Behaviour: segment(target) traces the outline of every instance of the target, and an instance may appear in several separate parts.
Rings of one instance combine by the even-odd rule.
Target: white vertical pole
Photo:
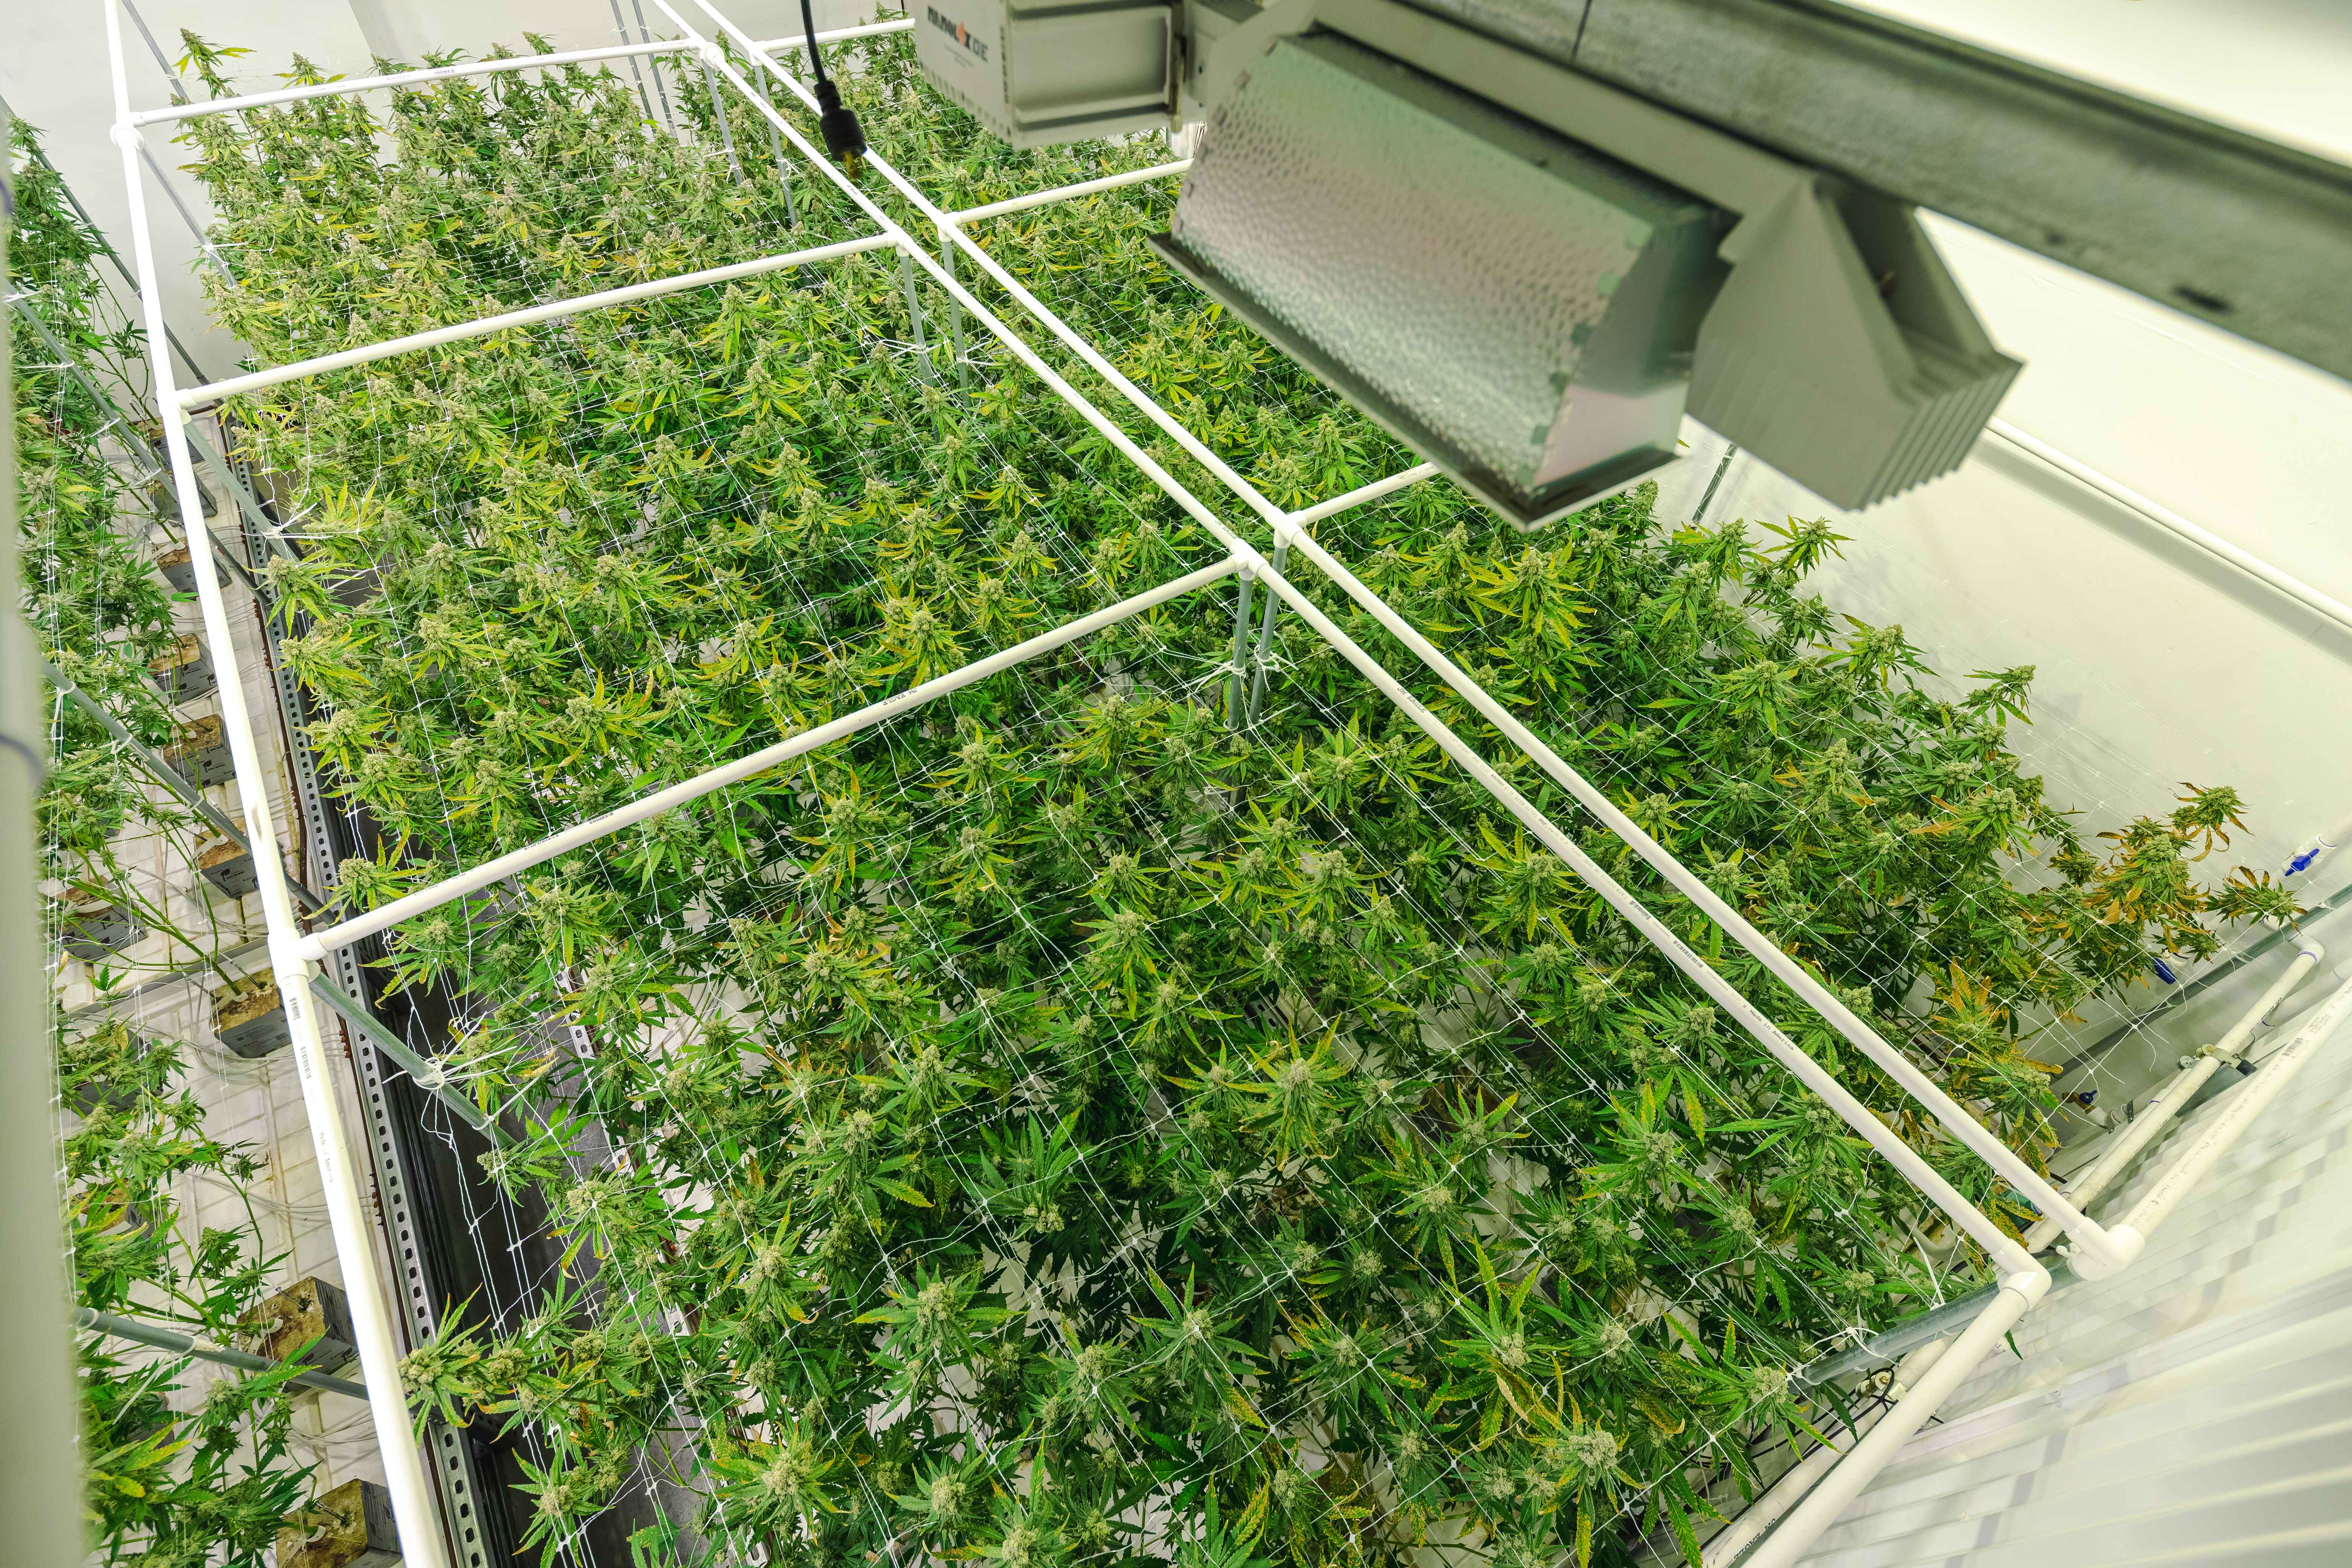
[[[161,300],[141,180],[140,133],[131,123],[119,0],[108,0],[106,26],[118,117],[111,133],[121,152],[151,374],[182,518],[196,558],[194,574],[204,627],[221,677],[216,693],[253,850],[277,985],[286,1012],[319,1171],[387,1483],[407,1568],[447,1568],[441,1526],[412,1431],[385,1285],[379,1269],[310,984],[311,967],[295,950],[302,935],[288,888],[263,767],[240,681],[226,605],[213,564],[214,542],[204,523],[184,423],[166,354]]]

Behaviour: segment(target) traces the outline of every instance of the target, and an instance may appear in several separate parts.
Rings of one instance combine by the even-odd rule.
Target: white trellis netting
[[[421,1564],[439,1562],[428,1490],[407,1431],[400,1367],[310,985],[322,959],[362,939],[840,739],[886,724],[950,692],[1148,613],[1226,577],[1237,577],[1232,663],[1220,673],[1239,710],[1254,594],[1266,594],[1262,612],[1281,605],[1386,697],[1529,833],[1571,868],[1723,1011],[1729,1014],[2000,1265],[2005,1289],[1948,1357],[1950,1376],[1923,1381],[1910,1402],[1914,1419],[1890,1417],[1869,1440],[1887,1447],[1916,1427],[1946,1389],[2047,1289],[2048,1274],[1328,616],[1285,573],[1293,553],[1305,557],[1461,700],[1822,1016],[1963,1144],[2073,1236],[2081,1269],[2119,1268],[2137,1249],[2138,1237],[2092,1224],[2027,1164],[1549,747],[1305,530],[1308,525],[1427,477],[1424,465],[1307,509],[1287,510],[1273,502],[1055,313],[966,231],[992,216],[1181,171],[1181,163],[950,213],[875,156],[869,163],[941,242],[939,255],[830,163],[746,75],[721,40],[813,109],[816,100],[765,48],[707,4],[699,26],[664,0],[656,5],[680,30],[679,41],[499,60],[310,87],[142,113],[130,110],[118,15],[110,5],[117,136],[132,199],[132,243],[148,303],[151,350],[164,342],[139,171],[145,128],[221,111],[515,69],[670,55],[693,59],[708,78],[725,82],[740,119],[732,121],[730,152],[754,156],[754,134],[771,130],[824,174],[874,230],[825,244],[501,312],[180,391],[162,353],[153,353],[155,380],[184,515],[199,515],[189,447],[180,421],[198,403],[683,290],[893,249],[1134,466],[1224,553],[1218,561],[891,697],[306,935],[280,870],[277,828],[266,795],[248,791],[272,958],[292,1028],[332,1230],[350,1279],[359,1352],[408,1550]],[[1039,351],[960,281],[955,266],[968,263],[1223,485],[1271,531],[1272,552],[1262,552],[1055,371]],[[250,713],[232,683],[223,689],[223,714],[241,781],[266,778]],[[218,585],[210,573],[196,574],[205,625],[217,660],[234,648]]]

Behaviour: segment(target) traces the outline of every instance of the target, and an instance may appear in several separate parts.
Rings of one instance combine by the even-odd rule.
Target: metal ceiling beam
[[[2347,379],[2352,379],[2352,167],[1828,0],[1411,0],[1735,135],[1986,231]]]

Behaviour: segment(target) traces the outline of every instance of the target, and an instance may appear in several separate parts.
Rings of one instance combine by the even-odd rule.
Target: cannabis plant
[[[527,1311],[462,1316],[407,1367],[422,1419],[496,1421],[531,1434],[530,1543],[557,1552],[658,1473],[700,1500],[691,1529],[728,1557],[830,1565],[922,1554],[1058,1568],[1148,1556],[1206,1564],[1387,1563],[1446,1544],[1515,1565],[1624,1559],[1645,1530],[1693,1545],[1707,1482],[1748,1477],[1750,1443],[1838,1419],[1791,1390],[1797,1365],[1977,1276],[1982,1258],[1929,1243],[1927,1206],[1336,654],[1275,620],[1262,712],[1230,700],[1231,586],[1160,608],[397,928],[387,976],[451,1000],[457,1021],[436,1071],[500,1118],[488,1174],[546,1203],[565,1268]],[[887,259],[865,255],[403,356],[239,399],[249,449],[307,518],[308,555],[274,573],[310,626],[286,657],[331,710],[310,739],[381,837],[337,890],[362,909],[1216,560],[1216,546],[1034,380],[975,346],[950,362],[954,318]],[[2030,1158],[2043,1154],[2051,1100],[2035,1031],[2236,920],[2294,910],[2254,878],[2210,888],[2190,865],[2240,825],[2237,796],[2214,786],[2091,840],[2007,748],[2031,670],[1939,680],[1899,631],[1840,616],[1806,585],[1842,539],[1823,521],[1678,530],[1646,486],[1527,539],[1433,481],[1326,526],[1386,597]],[[194,121],[190,134],[243,278],[215,304],[265,363],[810,239],[846,214],[806,170],[784,176],[696,89],[673,127],[612,72],[570,68]],[[1412,459],[1150,260],[1169,198],[1140,185],[1020,216],[987,240],[1282,506],[1307,505]],[[1455,700],[1425,699],[2004,1225],[2029,1211]],[[1143,142],[1015,155],[919,88],[903,39],[842,61],[871,142],[951,207],[1152,161]],[[1307,574],[1307,592],[1367,647],[1396,651],[1343,595]]]

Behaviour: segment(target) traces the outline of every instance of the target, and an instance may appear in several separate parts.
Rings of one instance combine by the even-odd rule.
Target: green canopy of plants
[[[523,1321],[452,1327],[407,1368],[425,1417],[521,1423],[535,1437],[531,1544],[558,1547],[656,1469],[703,1500],[690,1526],[721,1552],[829,1566],[924,1553],[1051,1568],[1148,1554],[1214,1563],[1395,1562],[1434,1542],[1514,1564],[1622,1559],[1644,1530],[1690,1544],[1713,1480],[1745,1478],[1753,1438],[1825,1418],[1790,1394],[1796,1365],[1974,1275],[1919,1200],[1334,652],[1283,621],[1264,716],[1231,722],[1232,583],[1149,613],[398,928],[390,970],[461,1005],[446,1072],[503,1120],[492,1174],[543,1194],[569,1247],[566,1277]],[[304,563],[273,569],[301,626],[286,657],[333,710],[310,738],[383,839],[338,890],[364,908],[1218,559],[1216,547],[1096,433],[982,341],[955,366],[946,302],[926,285],[921,339],[887,252],[600,311],[254,394],[236,411],[308,542]],[[1675,528],[1646,487],[1526,538],[1433,482],[1324,525],[1323,538],[1659,837],[2035,1159],[2051,1099],[2031,1037],[2055,1015],[2215,942],[2213,921],[2293,911],[2255,879],[2209,889],[2190,866],[2238,824],[2227,787],[2088,839],[2008,748],[2032,671],[1937,680],[1899,630],[1849,621],[1806,586],[1842,539],[1823,522]],[[793,230],[755,118],[732,105],[730,164],[698,79],[672,72],[673,136],[626,75],[570,69],[200,120],[191,132],[240,281],[215,307],[268,363],[518,305],[852,233],[842,200],[797,170]],[[1003,220],[986,241],[1286,507],[1321,500],[1412,460],[1148,259],[1171,194],[1147,184]],[[2029,1212],[1462,705],[1412,674],[1429,703],[2005,1225]],[[947,207],[1153,162],[1156,143],[1013,154],[919,88],[898,38],[843,72],[874,145]],[[1334,588],[1308,581],[1318,605],[1401,673],[1410,663]]]

